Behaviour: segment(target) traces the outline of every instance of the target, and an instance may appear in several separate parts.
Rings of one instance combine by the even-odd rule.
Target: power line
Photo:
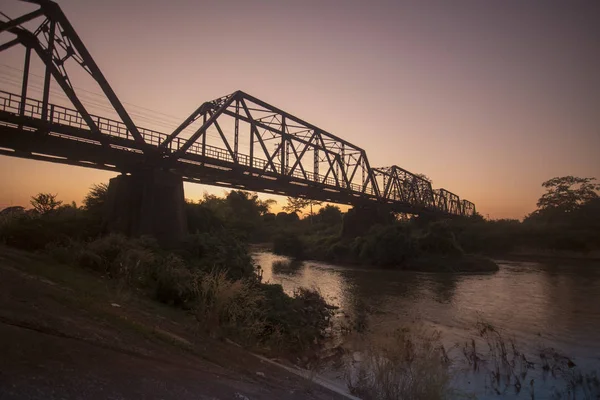
[[[185,117],[179,117],[168,114],[161,112],[148,108],[131,103],[123,101],[121,103],[125,104],[142,109],[155,114],[159,114],[167,117],[172,118],[178,121],[183,121]],[[76,86],[73,86],[73,88],[105,99],[105,94],[96,92]],[[20,72],[24,72],[23,70],[6,64],[0,64],[4,67]],[[44,78],[43,76],[36,74],[30,72],[29,75],[43,80]]]
[[[123,103],[155,114],[159,114],[177,121],[170,121],[171,124],[178,124],[175,126],[170,124],[161,119],[158,119],[154,116],[145,115],[139,112],[128,112],[131,116],[168,129],[171,131],[184,119],[160,112],[141,106],[126,102],[121,102]],[[103,94],[84,89],[74,85],[73,88],[98,97],[100,101],[105,101],[105,104],[98,103],[96,100],[92,100],[88,97],[80,95],[85,104],[98,110],[104,110],[113,114],[116,118],[121,119]],[[7,83],[20,88],[21,86],[21,76],[12,75],[5,70],[0,72],[10,78]],[[216,128],[211,127],[206,133],[208,138],[218,140],[222,140],[219,134],[215,132]],[[29,82],[28,86],[41,93],[44,92],[41,83],[37,84],[33,82]],[[54,95],[70,102],[70,100],[64,93],[51,89],[50,92]],[[23,70],[6,64],[0,64],[1,65],[15,71],[23,73]],[[43,82],[44,77],[30,72],[29,75],[34,77]],[[233,136],[233,132],[230,129],[222,128],[223,132]],[[187,127],[183,132],[190,132],[195,131],[195,129]],[[7,79],[0,76],[0,79]]]

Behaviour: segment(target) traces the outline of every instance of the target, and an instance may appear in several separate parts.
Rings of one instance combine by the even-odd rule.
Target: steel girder
[[[283,177],[296,178],[379,197],[379,189],[364,150],[301,119],[279,109],[242,91],[237,91],[229,95],[203,104],[182,123],[161,145],[167,152],[166,161],[174,162],[196,146],[194,153],[205,155],[207,143],[211,140],[211,146],[227,149],[226,157],[235,164],[255,170],[260,174],[268,173]]]
[[[25,47],[24,71],[21,95],[21,104],[26,104],[30,59],[32,49],[45,65],[42,107],[42,119],[47,121],[51,114],[49,106],[50,78],[53,77],[85,122],[94,138],[101,141],[106,147],[109,143],[101,136],[99,128],[84,105],[78,97],[67,73],[65,64],[71,60],[75,62],[88,73],[95,80],[134,140],[147,151],[154,150],[151,146],[147,146],[141,134],[73,27],[56,2],[48,0],[24,0],[27,2],[39,5],[39,9],[11,20],[3,15],[0,25],[0,33],[2,37],[10,35],[12,37],[0,45],[0,52],[19,44]],[[22,26],[26,23],[37,27],[34,29],[28,29]],[[23,116],[24,110],[20,110]]]

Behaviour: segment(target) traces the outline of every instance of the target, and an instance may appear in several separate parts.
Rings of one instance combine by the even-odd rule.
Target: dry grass
[[[428,400],[449,398],[454,392],[450,386],[451,376],[449,368],[449,360],[440,342],[439,332],[418,328],[413,330],[405,329],[400,329],[389,335],[373,336],[362,336],[354,341],[354,352],[352,361],[348,362],[347,379],[348,387],[352,393],[366,400],[382,400],[403,399]]]
[[[487,386],[494,394],[505,395],[512,388],[517,395],[523,390],[528,391],[527,398],[536,399],[536,378],[539,384],[540,378],[545,383],[551,382],[554,399],[579,399],[591,400],[600,398],[600,381],[597,376],[596,371],[586,372],[581,371],[571,359],[552,348],[540,348],[537,354],[524,355],[513,338],[508,338],[500,329],[487,322],[480,320],[476,325],[475,334],[471,340],[464,343],[461,347],[463,358],[470,369],[481,374],[486,381]],[[547,394],[547,388],[542,387],[537,388]]]
[[[253,282],[242,280],[229,280],[225,271],[214,271],[196,276],[193,285],[197,296],[193,307],[193,311],[198,321],[209,333],[218,335],[235,330],[240,337],[258,337],[264,330],[265,322],[259,305],[264,298]]]

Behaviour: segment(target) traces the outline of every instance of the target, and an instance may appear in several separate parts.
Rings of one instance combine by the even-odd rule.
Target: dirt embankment
[[[75,268],[54,263],[45,258],[0,246],[0,399],[266,399],[341,399],[345,397],[260,359],[243,349],[199,334],[190,317],[183,312],[151,301],[121,289],[114,283]]]

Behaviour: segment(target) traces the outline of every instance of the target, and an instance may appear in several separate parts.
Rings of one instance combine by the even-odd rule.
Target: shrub
[[[377,225],[370,229],[366,236],[360,240],[355,242],[355,251],[357,251],[359,259],[363,262],[370,263],[380,266],[400,266],[417,255],[418,249],[415,241],[407,228],[399,224],[392,225]]]
[[[429,224],[428,231],[425,235],[418,239],[418,244],[420,251],[427,253],[454,256],[459,256],[463,254],[463,251],[458,242],[447,221],[440,221]]]
[[[245,245],[228,231],[222,229],[211,233],[199,233],[187,236],[182,243],[180,248],[173,250],[178,254],[187,262],[196,269],[202,270],[207,273],[213,270],[222,270],[227,271],[227,275],[229,279],[256,279],[256,270],[251,258]]]
[[[297,234],[293,233],[284,233],[279,235],[274,239],[273,244],[273,252],[276,254],[285,255],[299,259],[301,259],[305,256],[305,252],[306,246],[304,242]]]
[[[188,268],[185,263],[180,257],[171,254],[163,258],[157,263],[152,271],[150,285],[152,290],[152,294],[155,299],[166,304],[179,307],[186,309],[193,309],[198,295],[197,281],[202,274],[198,271],[193,271]]]
[[[197,296],[193,309],[196,318],[204,327],[208,331],[212,333],[233,333],[242,338],[256,338],[263,332],[264,328],[263,314],[260,305],[264,297],[258,287],[252,281],[239,279],[230,281],[225,271],[214,270],[209,273],[198,276],[194,281],[194,285]]]
[[[0,241],[10,246],[30,251],[41,250],[51,243],[66,243],[72,240],[85,240],[98,235],[100,231],[100,226],[90,219],[88,215],[75,208],[69,207],[64,207],[44,214],[30,213],[14,213],[0,218]]]
[[[327,303],[325,299],[316,291],[301,288],[296,290],[293,297],[288,296],[280,285],[270,284],[262,284],[261,286],[264,297],[261,306],[265,313],[265,326],[262,335],[264,341],[272,341],[273,337],[279,338],[290,351],[299,351],[311,347],[323,337],[324,330],[328,327],[335,308]]]

